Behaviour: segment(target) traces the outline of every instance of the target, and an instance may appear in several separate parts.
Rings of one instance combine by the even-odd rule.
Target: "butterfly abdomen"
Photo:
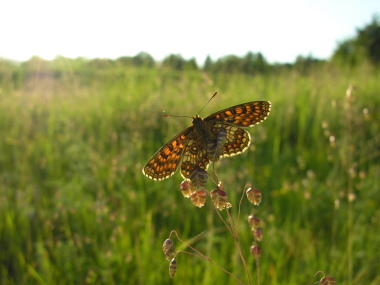
[[[212,162],[217,162],[219,159],[223,151],[223,147],[227,141],[227,130],[223,127],[221,127],[217,134],[215,139],[210,139],[212,140],[207,141],[206,147],[207,153],[209,157]]]
[[[221,152],[223,147],[227,141],[227,131],[223,126],[219,131],[219,132],[216,139],[216,146],[217,152]]]

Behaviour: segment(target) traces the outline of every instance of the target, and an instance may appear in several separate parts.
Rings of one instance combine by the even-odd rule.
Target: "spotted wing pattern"
[[[271,107],[271,103],[267,101],[255,101],[253,102],[245,103],[228,108],[212,114],[206,117],[203,121],[210,122],[217,121],[237,127],[251,127],[265,120],[268,116],[270,112]]]
[[[195,139],[189,139],[187,147],[184,153],[183,152],[183,157],[181,165],[181,174],[184,179],[189,179],[191,174],[195,168],[199,167],[207,170],[208,166],[210,162],[210,159],[206,150],[201,144],[199,139],[193,138]]]
[[[201,168],[207,170],[211,160],[215,163],[221,157],[231,156],[236,155],[246,150],[250,144],[250,134],[240,127],[251,127],[265,120],[270,113],[271,105],[269,101],[255,101],[231,107],[207,116],[204,120],[195,115],[193,125],[176,136],[159,150],[149,161],[143,169],[143,174],[154,180],[162,180],[168,178],[173,175],[181,164],[181,174],[185,179],[189,179],[192,172],[197,168]],[[227,137],[221,136],[221,141],[226,141],[221,148],[218,144],[218,136],[222,131],[227,131]],[[210,148],[212,153],[212,160],[210,157]]]
[[[224,144],[222,154],[221,152],[221,157],[225,157],[232,156],[239,154],[247,150],[251,142],[250,134],[246,131],[244,129],[232,126],[226,126],[227,132],[227,142]]]
[[[188,143],[188,138],[190,134],[194,133],[194,127],[189,127],[169,141],[169,142],[156,152],[143,169],[143,174],[148,177],[154,180],[163,180],[170,177],[175,173],[179,166],[182,158],[183,153]]]

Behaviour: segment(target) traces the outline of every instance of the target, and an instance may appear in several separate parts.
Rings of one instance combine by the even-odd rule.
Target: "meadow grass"
[[[380,220],[379,201],[380,75],[366,66],[350,72],[330,67],[319,68],[305,77],[294,72],[254,77],[235,74],[208,75],[199,71],[176,72],[171,70],[113,66],[94,66],[90,68],[82,62],[62,59],[49,64],[43,62],[29,67],[29,73],[19,75],[1,85],[0,102],[0,284],[169,284],[168,264],[162,252],[162,244],[172,230],[176,230],[184,240],[190,240],[202,233],[192,245],[248,283],[233,239],[217,216],[209,198],[204,208],[195,208],[180,192],[180,173],[162,182],[155,182],[143,176],[141,169],[151,156],[167,141],[191,123],[191,118],[162,117],[163,111],[176,115],[195,115],[215,91],[219,93],[200,115],[204,116],[221,109],[248,101],[267,100],[272,101],[272,112],[265,122],[249,130],[252,140],[251,148],[241,155],[221,160],[216,167],[233,206],[232,215],[236,218],[239,199],[246,183],[263,190],[263,203],[258,213],[264,222],[263,254],[260,260],[261,284],[314,284],[314,273],[320,270],[335,278],[338,284],[379,284]],[[208,262],[181,253],[177,258],[178,271],[172,283],[185,284],[235,284],[235,280]],[[246,218],[254,208],[247,201],[243,201],[239,232],[240,242],[255,284],[256,265],[249,251],[253,238]],[[347,98],[346,90],[352,84],[356,85],[351,103]],[[216,187],[209,182],[209,190]]]

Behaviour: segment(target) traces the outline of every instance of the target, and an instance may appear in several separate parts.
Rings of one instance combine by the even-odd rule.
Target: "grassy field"
[[[208,75],[198,71],[179,72],[168,70],[113,66],[94,66],[90,68],[79,61],[61,59],[50,63],[36,61],[18,74],[3,72],[0,102],[0,284],[236,284],[236,280],[205,260],[181,253],[177,257],[177,274],[172,281],[168,275],[168,264],[162,251],[162,244],[172,230],[176,230],[183,240],[197,239],[191,245],[249,284],[233,238],[217,215],[209,197],[204,208],[196,208],[180,192],[180,173],[159,183],[144,177],[141,169],[152,155],[167,141],[192,122],[190,118],[162,117],[163,111],[170,114],[194,116],[215,91],[219,93],[202,112],[201,117],[236,104],[258,100],[272,101],[272,112],[265,122],[249,130],[252,140],[251,148],[241,155],[224,159],[215,166],[232,203],[231,216],[237,220],[239,199],[247,182],[263,191],[263,203],[257,208],[244,199],[241,210],[241,220],[238,230],[241,246],[247,261],[253,284],[257,284],[257,268],[250,252],[253,236],[246,218],[253,211],[263,220],[264,238],[260,245],[264,251],[260,260],[261,284],[312,284],[318,280],[312,276],[320,270],[335,278],[338,284],[380,284],[380,197],[380,75],[366,66],[350,72],[330,67],[321,68],[304,77],[294,72],[255,77],[233,74]],[[346,91],[353,83],[356,87],[351,96],[346,97]],[[177,249],[185,249],[178,240],[173,239]],[[209,181],[208,190],[216,187]]]

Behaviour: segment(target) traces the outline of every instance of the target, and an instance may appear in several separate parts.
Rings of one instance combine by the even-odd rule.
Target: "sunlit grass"
[[[216,90],[218,94],[200,115],[204,117],[213,112],[236,104],[257,100],[271,100],[272,112],[266,122],[249,130],[253,139],[250,150],[241,155],[223,160],[216,166],[233,205],[232,215],[245,185],[248,181],[263,190],[265,197],[260,215],[265,223],[265,236],[260,264],[262,284],[313,284],[312,278],[319,269],[335,277],[339,284],[348,284],[348,263],[353,262],[353,284],[375,284],[380,282],[376,266],[380,249],[378,199],[380,169],[379,164],[379,76],[366,69],[350,74],[327,69],[318,71],[306,77],[293,73],[260,77],[237,75],[221,75],[214,77],[198,72],[180,73],[166,70],[111,67],[100,70],[94,69],[81,71],[82,66],[62,61],[49,76],[49,66],[43,67],[46,75],[35,74],[15,87],[3,86],[0,95],[0,284],[168,284],[170,277],[160,246],[172,229],[178,231],[185,240],[205,231],[204,237],[196,243],[196,247],[240,277],[244,275],[233,241],[216,217],[209,200],[202,209],[196,208],[180,194],[180,174],[162,182],[155,182],[143,176],[141,168],[160,146],[191,123],[191,118],[162,117],[163,111],[170,114],[194,116]],[[234,284],[223,272],[201,260],[180,257],[176,278],[182,284],[209,283]],[[240,232],[240,240],[254,276],[255,272],[254,259],[248,255],[253,235],[243,220]],[[346,90],[351,83],[356,85],[353,105],[346,109]],[[355,199],[350,207],[347,201],[348,184],[352,182]],[[242,216],[250,214],[250,207],[243,203]],[[352,254],[347,253],[348,237],[352,238]],[[349,130],[347,112],[351,112],[353,123]],[[353,220],[350,227],[346,221],[350,212]],[[347,153],[352,153],[351,161],[347,159]]]

